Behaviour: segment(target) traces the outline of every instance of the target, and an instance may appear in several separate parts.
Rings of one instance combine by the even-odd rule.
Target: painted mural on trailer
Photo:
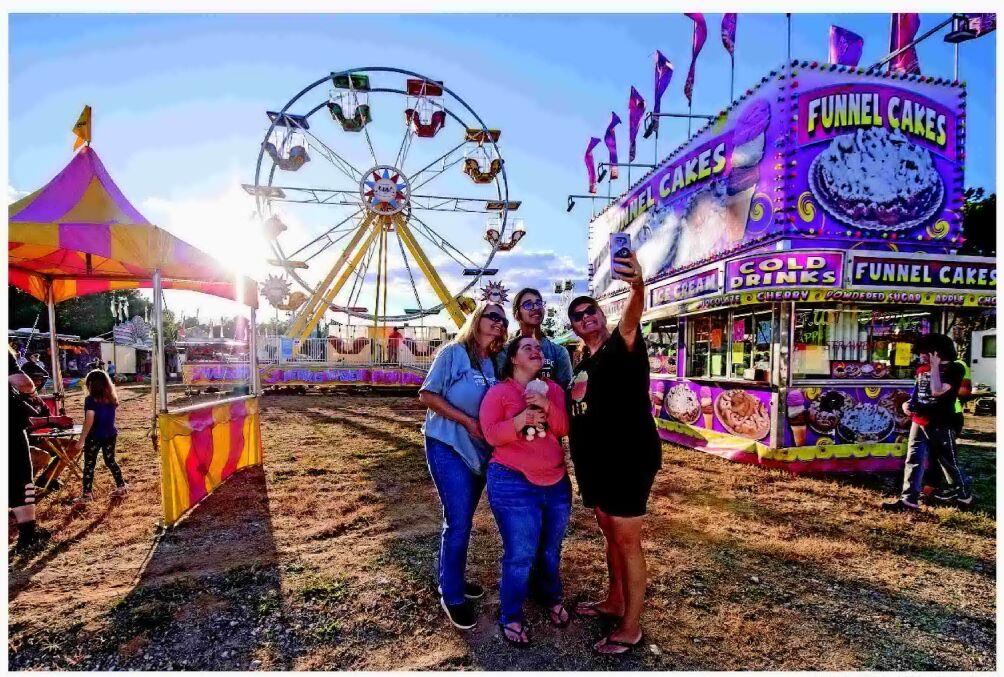
[[[610,232],[627,232],[649,280],[789,235],[836,243],[878,242],[884,249],[950,251],[958,247],[961,225],[964,131],[964,89],[924,78],[900,79],[836,69],[795,66],[791,77],[776,75],[709,125],[593,221],[589,243],[591,291],[598,297],[621,288],[610,283],[608,240]]]

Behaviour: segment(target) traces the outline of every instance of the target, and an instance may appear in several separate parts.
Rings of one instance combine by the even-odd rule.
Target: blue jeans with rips
[[[428,466],[442,503],[444,517],[438,567],[439,585],[444,602],[450,606],[465,602],[465,571],[473,517],[485,485],[485,478],[474,473],[451,446],[433,438],[426,437],[425,442]]]
[[[529,593],[540,604],[550,607],[562,601],[563,591],[560,575],[560,560],[562,543],[570,517],[572,497],[571,484],[568,476],[551,486],[539,486],[532,483],[521,473],[496,463],[490,463],[487,472],[488,499],[500,531],[504,551],[501,569],[500,598],[500,623],[523,622],[522,606]]]

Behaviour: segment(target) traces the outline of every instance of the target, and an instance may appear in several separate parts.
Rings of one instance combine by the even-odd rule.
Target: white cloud
[[[26,191],[20,191],[8,184],[7,189],[7,201],[8,205],[9,205],[26,196],[30,193]]]

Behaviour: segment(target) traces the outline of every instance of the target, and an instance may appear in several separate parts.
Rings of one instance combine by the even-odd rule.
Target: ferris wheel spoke
[[[347,307],[351,308],[357,305],[359,297],[363,289],[365,277],[376,249],[375,239],[368,248],[363,266],[357,269],[355,278],[349,294]]]
[[[330,162],[338,169],[354,182],[358,182],[363,177],[363,172],[358,169],[332,149],[308,129],[301,128],[309,137],[315,141],[314,147],[319,151],[319,154]]]
[[[415,219],[421,227],[418,232],[419,232],[464,268],[469,264],[471,267],[481,268],[463,252],[438,233],[416,215],[412,213],[411,218]],[[467,261],[467,264],[457,259],[450,250],[458,254]]]
[[[359,209],[312,240],[290,254],[289,254],[287,258],[292,258],[299,254],[315,243],[334,232],[353,218],[360,215],[363,210],[361,207]],[[356,227],[354,223],[352,228]],[[317,255],[316,252],[312,257]]]
[[[367,144],[373,160],[374,166],[381,164],[377,158],[369,131],[368,126],[364,126],[363,130]]]
[[[413,190],[427,182],[417,183],[422,175],[427,172],[431,171],[436,173],[434,177],[444,172],[447,168],[447,160],[453,154],[467,145],[467,141],[465,140],[428,164],[424,167],[416,172],[410,175]],[[443,169],[432,169],[441,162],[444,166]]]
[[[304,262],[308,262],[318,256],[332,246],[342,241],[354,232],[351,228],[350,228],[334,239],[328,237],[328,241],[314,253],[304,259]]]
[[[413,137],[410,123],[406,118],[404,128],[404,134],[395,159],[395,164],[394,166],[399,168],[403,171],[408,152],[410,151],[411,144]]]
[[[314,204],[337,206],[346,206],[357,207],[360,211],[364,207],[360,203],[358,190],[330,189],[298,187],[290,186],[275,186],[270,189],[277,192],[268,200],[273,203]]]
[[[421,313],[424,309],[417,289],[417,285],[407,256],[403,240],[398,232],[397,238],[402,258],[415,298],[418,309]]]
[[[396,215],[395,222],[399,235],[403,239],[406,246],[415,259],[423,273],[442,303],[445,309],[458,327],[462,326],[466,318],[456,298],[449,292],[436,269],[428,259],[412,233],[406,221],[400,215]]]

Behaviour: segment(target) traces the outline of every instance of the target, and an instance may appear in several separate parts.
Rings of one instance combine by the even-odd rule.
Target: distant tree
[[[994,256],[996,252],[996,195],[992,192],[988,197],[983,188],[967,188],[964,193],[965,201],[963,207],[963,234],[965,241],[959,249],[957,253],[967,255]]]
[[[29,328],[35,325],[36,317],[38,320],[38,330],[43,331],[48,331],[48,322],[46,305],[12,285],[8,285],[8,329]]]
[[[560,328],[556,319],[556,315],[552,314],[548,314],[542,324],[542,332],[548,337],[553,338],[557,335]]]

